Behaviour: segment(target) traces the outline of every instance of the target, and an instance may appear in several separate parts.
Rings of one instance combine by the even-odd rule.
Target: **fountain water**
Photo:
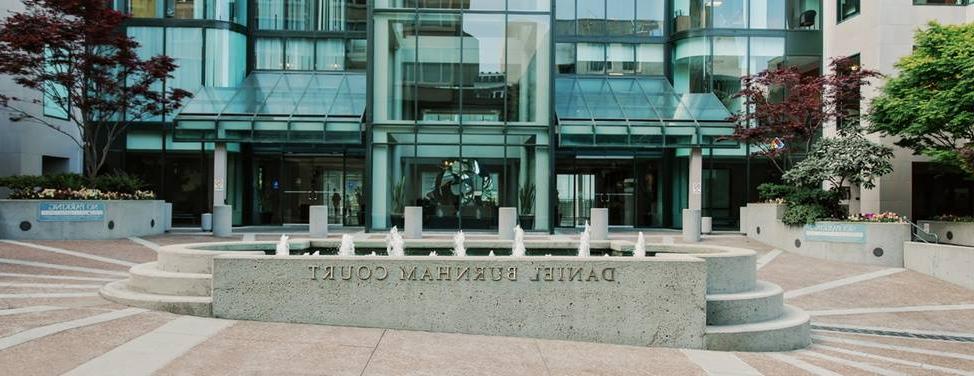
[[[385,238],[386,247],[387,255],[391,256],[400,257],[405,256],[404,249],[404,243],[402,235],[399,232],[397,226],[393,226],[388,233]]]
[[[590,226],[587,220],[586,222],[583,231],[580,236],[578,248],[578,257],[589,257],[591,254],[590,247]]]
[[[454,239],[454,256],[466,256],[466,249],[464,244],[465,240],[465,236],[463,231],[458,231],[454,236],[453,241]]]
[[[524,242],[524,232],[522,228],[517,224],[514,228],[514,239],[512,251],[512,256],[517,257],[526,257],[526,250]]]
[[[493,250],[490,251],[488,256],[492,257],[496,255],[495,254]]]
[[[437,253],[435,251],[431,251],[429,255],[430,256],[437,256]]]
[[[319,256],[320,255],[320,251],[316,251],[311,255],[315,256]]]
[[[276,246],[275,255],[280,256],[288,256],[290,253],[290,247],[288,241],[289,237],[283,233],[280,239]]]
[[[353,239],[351,235],[347,234],[343,234],[341,238],[341,242],[339,247],[338,256],[354,256],[355,252],[355,248]]]
[[[646,257],[646,245],[645,238],[643,232],[639,232],[636,242],[634,246],[633,255],[635,257]]]

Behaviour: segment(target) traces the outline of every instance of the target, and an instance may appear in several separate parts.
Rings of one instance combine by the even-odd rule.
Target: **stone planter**
[[[163,201],[159,200],[0,200],[0,238],[20,240],[95,240],[112,239],[163,234],[166,229],[166,209]]]
[[[938,236],[937,242],[941,243],[964,246],[974,247],[974,222],[959,222],[937,221],[919,221],[918,225],[925,230]]]
[[[777,204],[751,203],[747,205],[745,222],[748,237],[783,250],[817,258],[846,262],[891,267],[903,267],[903,243],[911,239],[910,225],[903,223],[885,223],[822,221],[814,225],[798,226],[789,226],[781,222],[786,205]]]

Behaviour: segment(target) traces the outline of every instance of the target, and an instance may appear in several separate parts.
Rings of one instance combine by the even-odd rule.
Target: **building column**
[[[682,217],[683,226],[682,233],[685,242],[700,242],[701,226],[702,192],[703,192],[702,181],[702,152],[700,148],[692,148],[689,163],[688,184],[689,188],[688,197],[688,208],[683,210]]]
[[[227,205],[226,201],[227,175],[227,153],[226,144],[221,142],[217,142],[214,147],[213,170],[213,206],[223,205]]]

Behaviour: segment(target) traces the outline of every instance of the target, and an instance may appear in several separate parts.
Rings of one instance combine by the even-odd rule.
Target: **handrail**
[[[935,244],[939,243],[939,236],[938,234],[926,231],[915,223],[905,218],[906,223],[910,224],[915,231],[911,231],[912,238],[918,239],[924,243],[931,244],[925,237],[920,235],[921,232],[926,236],[932,236],[934,245]]]

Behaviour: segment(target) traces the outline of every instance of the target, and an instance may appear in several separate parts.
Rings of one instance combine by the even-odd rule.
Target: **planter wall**
[[[938,238],[936,242],[964,246],[974,247],[974,222],[956,222],[934,221],[919,221],[918,225],[924,229],[929,228],[928,232],[937,234]]]
[[[20,240],[89,240],[112,239],[163,234],[165,230],[167,217],[164,202],[157,200],[0,200],[0,238]]]
[[[974,273],[970,272],[974,269],[974,248],[961,246],[915,242],[904,242],[904,260],[906,268],[924,274],[974,290]]]
[[[763,204],[749,203],[746,210],[746,231],[748,237],[783,250],[817,258],[845,262],[892,267],[903,267],[903,243],[911,239],[910,225],[897,223],[839,222],[818,221],[814,227],[795,227],[786,225],[781,221],[785,208],[784,204]]]

